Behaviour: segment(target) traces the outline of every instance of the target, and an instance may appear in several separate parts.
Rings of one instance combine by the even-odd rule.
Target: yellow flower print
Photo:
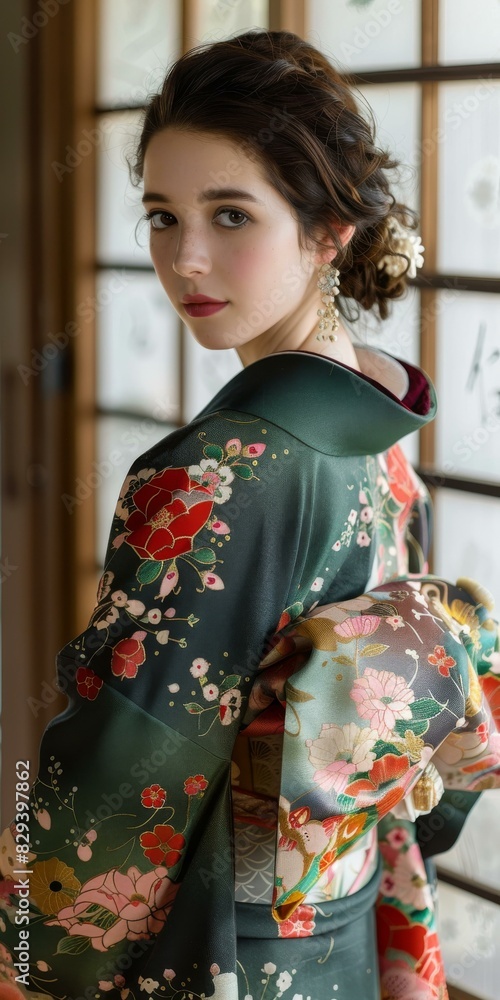
[[[41,911],[46,914],[55,914],[64,906],[71,905],[81,889],[81,884],[74,874],[74,869],[68,866],[58,858],[54,857],[45,861],[35,863],[33,867],[33,873],[30,878],[30,894]]]

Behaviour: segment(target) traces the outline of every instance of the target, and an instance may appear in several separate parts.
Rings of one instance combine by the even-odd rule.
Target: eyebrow
[[[244,200],[256,203],[263,206],[265,204],[249,192],[236,188],[227,188],[219,189],[211,188],[199,194],[197,200],[200,203],[224,199],[230,199],[235,198],[240,200]],[[171,203],[171,199],[158,193],[148,192],[143,195],[142,200],[143,203],[154,201],[162,201],[165,203]]]

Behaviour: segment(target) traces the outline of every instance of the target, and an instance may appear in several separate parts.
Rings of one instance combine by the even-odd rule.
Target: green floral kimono
[[[445,998],[447,994],[437,932],[432,865],[422,859],[451,845],[480,789],[499,784],[500,748],[489,714],[500,715],[500,637],[491,597],[477,582],[465,579],[452,583],[428,574],[427,555],[432,524],[430,496],[396,442],[434,418],[437,404],[433,385],[423,371],[380,350],[356,345],[363,372],[308,352],[283,352],[263,358],[239,372],[187,426],[178,429],[133,462],[118,498],[95,606],[86,629],[57,652],[58,682],[69,704],[44,730],[36,779],[18,776],[27,798],[2,836],[0,981],[17,983],[23,995],[57,998],[271,1000],[356,1000]]]

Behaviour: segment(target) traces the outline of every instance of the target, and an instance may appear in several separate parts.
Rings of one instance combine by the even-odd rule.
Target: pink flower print
[[[363,507],[360,513],[360,521],[366,523],[370,523],[373,519],[373,509],[370,505],[365,507]]]
[[[224,589],[224,584],[220,576],[212,572],[208,571],[202,571],[200,575],[203,582],[205,586],[212,590],[219,590]]]
[[[332,547],[331,547],[333,551],[339,551],[341,547],[341,543],[340,540],[336,540]]]
[[[408,840],[408,831],[403,827],[395,827],[386,834],[386,839],[391,846],[397,849],[402,847]]]
[[[295,938],[312,936],[315,927],[315,923],[314,919],[316,911],[313,905],[307,904],[301,904],[288,919],[278,924],[278,936],[281,938]]]
[[[46,809],[42,808],[37,811],[35,815],[38,822],[43,829],[48,830],[51,828],[51,817],[49,813]]]
[[[254,443],[244,446],[242,450],[242,455],[245,457],[259,457],[263,453],[266,448],[266,444],[260,442]]]
[[[184,792],[188,795],[196,795],[205,791],[208,786],[208,782],[202,773],[189,777],[184,780]]]
[[[411,1000],[435,1000],[437,995],[435,988],[418,974],[411,970],[405,960],[391,962],[388,968],[383,972],[381,979],[382,995],[389,997],[393,1000],[408,1000],[411,996]]]
[[[426,908],[432,908],[432,900],[431,891],[428,883],[420,849],[417,844],[413,844],[406,852],[400,853],[396,862],[393,874],[395,886],[394,896],[413,909],[422,910]]]
[[[360,490],[358,494],[358,500],[360,504],[368,504],[368,498],[366,493],[365,490]]]
[[[356,704],[357,710],[360,716],[369,720],[370,727],[377,732],[381,739],[388,739],[392,736],[396,720],[401,719],[409,720],[413,717],[410,705],[415,699],[412,689],[408,687],[405,678],[384,670],[379,671],[371,667],[367,667],[362,678],[357,678],[350,693]]]
[[[169,982],[175,978],[176,974],[174,970],[170,969],[164,969],[163,973],[163,977]]]
[[[361,547],[367,547],[370,543],[370,536],[364,531],[362,530],[358,532],[356,539],[357,544]]]
[[[435,645],[433,653],[429,654],[427,658],[429,663],[437,666],[440,674],[446,677],[450,676],[450,669],[456,665],[456,660],[451,656],[446,653],[445,648],[441,645]]]
[[[401,616],[397,615],[395,616],[390,616],[385,618],[385,622],[390,625],[394,631],[405,626],[405,621]]]
[[[394,896],[395,881],[393,875],[389,873],[385,873],[381,881],[380,886],[380,892],[385,896]]]
[[[218,519],[212,521],[210,526],[210,530],[216,534],[222,535],[230,533],[230,529],[228,525],[224,522]]]
[[[356,772],[368,772],[373,765],[375,754],[373,748],[377,740],[377,735],[369,728],[362,729],[352,722],[341,727],[335,724],[323,724],[319,737],[315,740],[306,740],[306,744],[309,748],[309,759],[312,765],[317,768],[312,779],[326,791],[334,790],[338,794],[343,793],[351,775]]]
[[[381,620],[380,616],[365,614],[361,614],[348,617],[342,622],[334,626],[334,631],[339,638],[349,641],[360,636],[370,636],[377,630],[380,624]]]
[[[45,922],[49,926],[54,925],[66,928],[70,936],[87,936],[95,950],[106,951],[124,939],[135,940],[157,934],[162,930],[181,883],[175,884],[167,877],[167,868],[160,866],[144,874],[135,866],[131,866],[126,874],[115,868],[96,876],[83,884],[74,903],[59,910],[56,918]],[[112,915],[115,919],[109,922]]]

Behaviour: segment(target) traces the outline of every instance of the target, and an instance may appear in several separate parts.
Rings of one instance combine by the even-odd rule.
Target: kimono
[[[428,573],[427,557],[432,529],[431,498],[397,441],[435,418],[436,389],[423,370],[382,350],[358,344],[361,372],[311,352],[287,351],[269,355],[242,369],[194,418],[133,461],[117,501],[96,599],[87,627],[56,654],[58,686],[69,697],[66,709],[50,721],[42,737],[36,776],[21,768],[18,783],[25,799],[1,839],[0,981],[15,983],[25,997],[198,1000],[312,1000],[447,997],[436,923],[435,890],[429,856],[458,830],[480,790],[500,784],[500,749],[492,720],[500,715],[500,633],[491,595],[475,580],[446,581]]]

